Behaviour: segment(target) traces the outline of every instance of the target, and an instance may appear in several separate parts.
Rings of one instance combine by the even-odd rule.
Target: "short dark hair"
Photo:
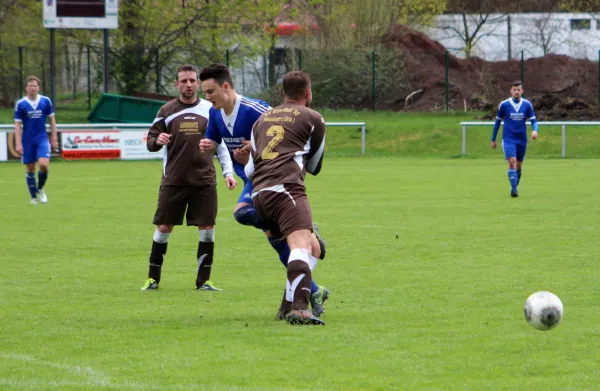
[[[197,67],[193,65],[187,64],[183,65],[181,65],[177,70],[176,74],[176,78],[177,82],[178,80],[179,73],[184,72],[195,72],[198,77],[199,72]]]
[[[26,84],[29,84],[29,82],[34,81],[36,81],[38,86],[38,88],[41,84],[40,79],[38,77],[31,75],[33,76],[29,76],[26,81]]]
[[[286,74],[283,78],[283,92],[288,98],[295,99],[301,98],[304,94],[306,90],[310,87],[311,82],[310,75],[303,71],[293,71]]]
[[[225,64],[215,63],[203,68],[199,76],[201,81],[204,81],[210,79],[214,79],[221,87],[226,81],[233,89],[234,85],[229,68]]]
[[[522,81],[520,80],[516,80],[512,82],[511,87],[523,86],[522,85]]]

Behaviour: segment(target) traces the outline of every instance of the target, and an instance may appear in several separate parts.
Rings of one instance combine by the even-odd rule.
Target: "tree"
[[[498,11],[497,3],[492,0],[483,0],[476,2],[469,0],[450,0],[448,4],[448,9],[454,12],[454,16],[444,16],[438,28],[446,32],[448,38],[457,38],[462,44],[460,49],[464,54],[468,58],[472,56],[476,47],[478,42],[483,38],[494,34],[500,22],[506,18],[506,12],[509,10]]]
[[[524,41],[531,43],[541,50],[544,56],[550,54],[555,50],[556,46],[560,44],[559,39],[561,31],[561,26],[553,20],[553,13],[546,13],[541,16],[541,18],[535,20],[530,30],[532,32],[520,38]]]
[[[379,45],[381,38],[397,24],[429,23],[434,15],[441,13],[445,9],[446,0],[307,0],[302,3],[301,12],[306,15],[310,15],[318,27],[316,31],[318,45],[324,49],[341,49],[368,48],[372,49]]]

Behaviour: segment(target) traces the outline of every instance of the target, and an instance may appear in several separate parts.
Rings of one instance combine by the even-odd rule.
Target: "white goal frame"
[[[538,124],[540,127],[547,126],[561,126],[562,143],[561,144],[561,157],[566,158],[566,139],[567,135],[566,130],[567,126],[596,126],[600,127],[600,121],[539,121]],[[467,148],[467,127],[480,127],[484,126],[492,129],[495,122],[461,122],[462,134],[461,155],[465,157]]]

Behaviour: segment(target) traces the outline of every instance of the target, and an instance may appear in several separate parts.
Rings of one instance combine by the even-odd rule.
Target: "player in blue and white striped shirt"
[[[15,104],[15,129],[16,151],[21,154],[22,163],[26,165],[26,180],[31,198],[31,204],[37,204],[38,195],[41,203],[46,203],[48,199],[43,188],[47,180],[49,163],[51,155],[51,147],[57,150],[58,146],[57,130],[53,107],[49,98],[39,94],[40,80],[34,76],[30,76],[27,80],[26,90],[28,94]],[[51,128],[51,144],[46,131],[46,121],[49,117]],[[39,167],[37,186],[35,174],[36,162]]]
[[[212,102],[213,106],[209,113],[209,120],[205,138],[200,141],[200,149],[204,152],[214,151],[219,144],[224,143],[230,152],[236,174],[244,181],[244,187],[235,207],[234,217],[240,224],[252,226],[265,230],[263,223],[256,213],[251,195],[253,187],[252,182],[246,176],[244,171],[245,163],[250,152],[251,131],[254,124],[262,114],[271,108],[266,102],[245,97],[235,91],[232,78],[229,70],[224,64],[213,64],[201,70],[200,77],[202,88],[208,101]],[[318,286],[313,280],[311,291],[311,302],[315,316],[320,316],[323,311],[323,304],[329,294],[327,288]],[[286,266],[291,251],[286,241],[279,238],[273,238],[267,233],[270,245],[278,252],[280,261]],[[321,260],[325,254],[325,245],[315,229],[315,234],[321,245]]]
[[[504,121],[502,140],[502,144],[505,156],[508,163],[508,176],[511,187],[511,197],[518,197],[518,185],[520,182],[522,170],[522,165],[525,155],[528,141],[526,124],[528,120],[531,121],[532,128],[531,139],[537,139],[538,133],[538,126],[533,107],[530,101],[522,98],[523,90],[521,81],[514,81],[511,87],[511,98],[500,103],[491,139],[491,145],[494,150],[496,147],[496,138],[502,121]]]

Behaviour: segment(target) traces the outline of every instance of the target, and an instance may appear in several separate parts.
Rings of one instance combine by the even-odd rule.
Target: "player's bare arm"
[[[21,121],[15,121],[15,138],[16,150],[19,154],[23,154],[22,137],[22,129],[21,125],[22,125]]]
[[[54,151],[58,151],[58,138],[56,120],[55,115],[51,115],[49,118],[50,122],[51,134],[51,144],[52,148]]]
[[[211,152],[209,153],[214,153],[217,149],[217,144],[215,141],[205,138],[204,138],[200,141],[199,145],[200,151],[204,153]]]
[[[157,138],[156,143],[159,145],[166,145],[170,143],[170,141],[171,135],[167,133],[161,133]]]
[[[228,175],[225,177],[225,181],[227,186],[229,190],[232,190],[236,188],[237,182],[233,176],[234,175]]]
[[[535,138],[536,140],[538,136],[538,132],[534,130],[531,133],[531,138],[535,140]]]
[[[250,141],[244,141],[244,145],[245,144],[242,148],[238,148],[233,151],[234,159],[238,162],[245,165],[248,163],[250,155],[251,147]]]
[[[497,145],[495,141],[491,141],[491,145],[492,149],[496,149]]]

